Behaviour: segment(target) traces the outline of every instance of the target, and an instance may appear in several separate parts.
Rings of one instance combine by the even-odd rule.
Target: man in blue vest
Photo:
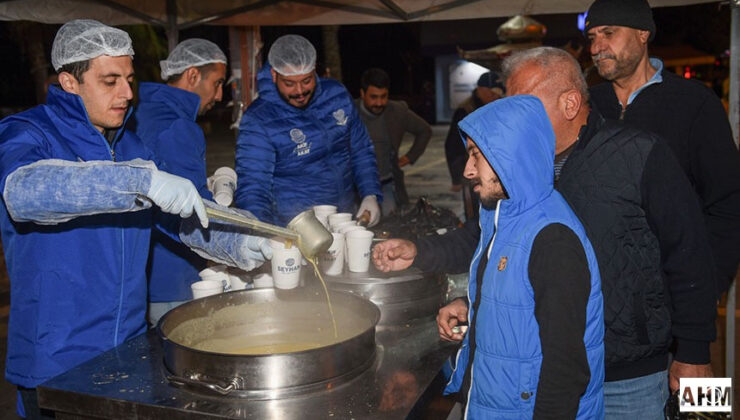
[[[255,245],[257,238],[233,233],[214,222],[206,234],[200,226],[209,226],[204,204],[191,181],[156,169],[153,155],[135,134],[123,128],[131,110],[133,72],[131,39],[125,32],[91,20],[77,20],[66,23],[57,33],[52,48],[52,63],[59,75],[59,86],[50,86],[47,103],[0,121],[0,188],[3,193],[3,204],[0,208],[0,226],[11,287],[11,305],[8,332],[6,379],[19,387],[19,414],[40,418],[50,414],[39,411],[34,388],[46,380],[96,356],[145,331],[146,289],[145,269],[154,217],[153,206],[165,213],[178,215],[191,224],[179,234],[183,241],[209,257],[243,268],[266,259]]]
[[[222,87],[225,80],[227,58],[216,44],[204,39],[193,38],[183,41],[175,47],[166,59],[160,62],[162,78],[166,84],[141,82],[139,90],[140,101],[134,113],[136,133],[161,162],[163,170],[190,180],[203,198],[212,199],[212,193],[207,189],[205,156],[206,150],[206,140],[202,130],[196,122],[196,118],[203,115],[222,99]],[[149,281],[149,296],[148,319],[151,325],[155,327],[161,315],[192,298],[190,285],[199,280],[198,274],[206,265],[205,260],[184,245],[156,229],[152,234],[152,242],[147,270]],[[167,216],[170,226],[177,226],[179,222],[176,217]]]
[[[275,40],[268,54],[269,66],[265,66],[258,75],[259,98],[248,107],[240,123],[236,154],[237,189],[235,195],[236,206],[251,211],[259,220],[284,225],[299,213],[316,205],[327,204],[337,206],[339,211],[347,212],[355,210],[355,189],[362,198],[356,213],[358,217],[368,212],[370,227],[380,220],[380,203],[382,196],[374,149],[371,140],[347,90],[334,79],[319,79],[315,72],[316,50],[307,39],[297,35],[285,35]]]
[[[561,195],[553,187],[554,132],[542,103],[534,96],[517,96],[500,100],[478,109],[458,123],[462,136],[467,139],[468,160],[464,172],[481,202],[480,218],[481,236],[470,267],[469,306],[458,299],[452,303],[458,313],[438,321],[440,336],[449,341],[463,340],[446,393],[459,392],[465,404],[465,418],[548,418],[596,419],[603,417],[603,311],[599,272],[594,252],[580,222]],[[471,325],[464,337],[451,329],[468,319]]]

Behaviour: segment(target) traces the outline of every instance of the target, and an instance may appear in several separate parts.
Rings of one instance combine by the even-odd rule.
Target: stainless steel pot
[[[368,273],[353,273],[346,270],[339,276],[324,276],[328,286],[333,290],[348,292],[368,299],[377,305],[381,312],[380,325],[395,325],[404,324],[413,319],[436,316],[440,307],[444,305],[448,289],[448,283],[444,274],[434,273],[424,273],[417,269],[413,268],[398,272],[383,273],[371,267]]]
[[[289,290],[261,289],[231,292],[207,297],[189,302],[170,311],[160,320],[157,329],[163,344],[165,368],[171,373],[167,377],[172,384],[198,390],[252,399],[275,399],[333,387],[355,377],[373,364],[375,353],[375,328],[380,316],[379,310],[372,302],[348,293],[330,292],[338,329],[339,338],[335,338],[325,296],[303,288]],[[309,349],[291,352],[283,347],[308,344]],[[262,348],[239,349],[245,342]],[[231,338],[235,348],[228,347]],[[278,350],[269,353],[270,346]]]

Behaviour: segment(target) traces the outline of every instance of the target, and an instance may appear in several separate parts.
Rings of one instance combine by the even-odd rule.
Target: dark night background
[[[458,46],[464,49],[477,49],[491,47],[499,43],[495,30],[508,18],[485,19],[397,24],[349,25],[340,27],[338,35],[342,60],[343,82],[354,96],[359,95],[359,76],[368,67],[380,67],[388,71],[392,78],[391,97],[407,99],[413,105],[422,91],[424,81],[434,81],[434,56],[454,54]],[[730,10],[728,5],[708,4],[654,9],[654,16],[658,29],[653,46],[684,44],[719,57],[729,48]],[[0,54],[3,64],[0,68],[0,108],[18,109],[35,105],[34,83],[30,75],[32,66],[18,34],[17,22],[0,22]],[[166,41],[163,29],[136,25],[122,28],[132,33],[136,54],[134,62],[139,81],[156,80],[158,72],[158,60],[166,57]],[[582,37],[576,26],[577,18],[575,14],[533,16],[548,27],[544,45],[561,46],[571,39]],[[263,58],[275,38],[287,33],[297,33],[305,36],[313,42],[318,51],[319,71],[323,65],[321,28],[308,26],[266,27],[260,29],[264,43]],[[202,37],[217,42],[226,52],[228,45],[228,28],[221,26],[202,26],[180,32],[180,40],[195,37]],[[44,41],[47,59],[54,34],[60,25],[31,24]]]

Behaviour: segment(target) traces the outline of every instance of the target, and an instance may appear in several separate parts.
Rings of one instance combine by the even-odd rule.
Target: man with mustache
[[[390,79],[387,73],[379,68],[371,68],[362,73],[361,80],[360,98],[354,100],[374,145],[384,198],[382,208],[383,215],[390,214],[396,207],[408,204],[409,200],[404,181],[403,167],[415,163],[423,153],[432,135],[431,126],[418,115],[409,109],[405,101],[389,100]],[[406,154],[399,157],[398,152],[405,132],[413,136],[412,146]]]
[[[251,211],[259,220],[284,226],[297,214],[316,205],[327,204],[337,206],[338,211],[355,211],[358,217],[368,212],[370,227],[379,222],[382,196],[374,150],[372,143],[347,90],[334,79],[319,79],[315,71],[316,50],[308,40],[298,35],[285,35],[275,41],[268,52],[268,64],[258,74],[259,98],[248,107],[240,123],[236,154],[237,189],[235,195],[236,206]],[[361,199],[358,210],[355,203],[356,191]]]
[[[3,204],[0,208],[0,227],[11,287],[10,318],[8,328],[8,351],[5,378],[19,387],[19,415],[43,419],[50,414],[39,411],[35,386],[146,331],[146,268],[152,227],[159,219],[152,208],[184,218],[185,228],[168,231],[206,257],[249,270],[267,259],[252,242],[261,239],[233,232],[214,222],[206,233],[201,228],[209,225],[203,200],[189,180],[158,170],[155,157],[134,133],[124,127],[131,111],[134,53],[128,33],[93,20],[73,20],[60,27],[52,44],[51,61],[59,76],[59,85],[50,86],[46,103],[0,121],[0,188],[3,192]]]
[[[740,155],[733,141],[728,119],[721,102],[711,90],[698,81],[685,79],[664,67],[660,59],[649,57],[648,44],[655,36],[656,29],[647,0],[595,0],[590,7],[586,23],[586,32],[590,42],[590,52],[599,74],[608,81],[590,88],[591,102],[605,118],[622,120],[628,125],[659,135],[668,143],[702,203],[703,218],[696,220],[704,222],[709,231],[712,250],[720,272],[718,293],[724,293],[736,274],[740,257]]]
[[[179,43],[170,53],[166,60],[160,62],[163,83],[141,82],[139,89],[140,100],[133,117],[136,133],[163,164],[163,168],[169,172],[190,180],[197,188],[200,195],[208,199],[213,199],[211,192],[207,189],[205,156],[206,140],[203,131],[196,122],[196,118],[205,114],[222,98],[222,91],[226,73],[226,56],[216,44],[204,39],[192,38]],[[207,266],[205,260],[185,246],[159,231],[154,230],[147,271],[149,279],[149,297],[148,320],[154,327],[161,316],[171,309],[191,299],[192,295],[190,285],[199,279],[198,273]],[[179,222],[171,217],[167,217],[174,226]]]
[[[555,132],[554,184],[584,225],[597,257],[604,296],[605,350],[604,402],[606,419],[661,419],[670,388],[676,390],[681,377],[711,376],[709,344],[715,339],[716,298],[716,271],[705,226],[695,221],[702,216],[698,200],[669,147],[657,136],[606,120],[588,106],[588,91],[579,65],[567,51],[549,47],[539,47],[514,54],[503,61],[507,93],[535,95],[542,100]],[[427,271],[465,272],[481,232],[477,223],[468,221],[463,228],[441,236],[420,238],[414,243],[393,239],[377,245],[373,252],[374,263],[383,271],[403,269],[412,264]],[[467,299],[457,299],[440,310],[438,317],[440,328],[452,320],[467,320]],[[669,349],[675,341],[676,351],[668,373]]]

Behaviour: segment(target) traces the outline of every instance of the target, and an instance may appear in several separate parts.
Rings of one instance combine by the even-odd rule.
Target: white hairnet
[[[208,40],[196,38],[191,38],[180,43],[176,46],[165,60],[160,61],[161,73],[162,80],[167,80],[170,76],[179,74],[191,67],[196,67],[212,63],[220,63],[227,64],[227,60],[226,56],[216,44]]]
[[[316,59],[317,55],[314,46],[304,37],[297,35],[284,35],[276,40],[271,47],[268,56],[268,61],[272,68],[278,73],[285,76],[303,75],[312,72],[315,68]]]
[[[57,33],[53,42],[51,54],[52,67],[58,72],[63,65],[89,60],[104,55],[115,57],[122,56],[133,56],[134,52],[130,37],[125,31],[106,25],[94,20],[82,19],[69,21],[61,27]]]

